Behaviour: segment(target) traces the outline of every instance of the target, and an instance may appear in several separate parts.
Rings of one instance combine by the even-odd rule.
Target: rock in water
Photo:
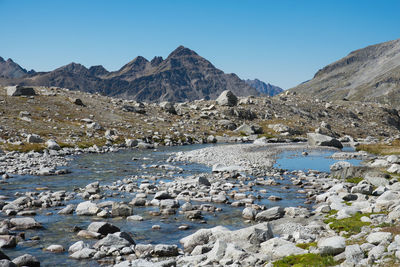
[[[18,257],[13,260],[12,262],[18,266],[23,266],[36,267],[40,267],[40,263],[38,259],[35,257],[29,254],[25,254],[23,255]]]
[[[224,90],[216,100],[219,105],[231,106],[236,106],[238,102],[238,98],[229,90]]]
[[[338,140],[329,136],[324,135],[316,133],[307,133],[308,143],[311,146],[324,146],[335,147],[340,149],[344,147],[343,146],[342,143]]]
[[[281,207],[274,207],[267,210],[261,212],[257,214],[255,218],[257,220],[255,221],[260,221],[262,222],[275,220],[283,217],[285,213],[284,209]]]
[[[107,222],[93,222],[88,226],[87,230],[93,232],[99,233],[103,235],[111,234],[112,233],[119,232],[120,230],[119,228]]]

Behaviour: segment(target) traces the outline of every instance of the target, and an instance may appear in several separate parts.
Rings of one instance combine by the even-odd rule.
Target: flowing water
[[[221,212],[213,213],[202,212],[206,223],[199,221],[189,221],[179,214],[164,216],[151,216],[148,212],[157,208],[151,207],[134,207],[134,214],[143,216],[144,221],[132,222],[116,218],[101,219],[94,217],[63,215],[57,215],[57,211],[62,207],[38,210],[35,219],[44,225],[44,230],[25,230],[26,241],[18,243],[17,247],[13,249],[2,249],[11,258],[27,253],[34,255],[41,261],[42,266],[99,266],[96,261],[77,261],[68,258],[68,252],[57,254],[43,251],[44,248],[52,244],[62,244],[66,249],[75,242],[80,240],[72,230],[75,225],[85,229],[94,220],[110,221],[124,231],[132,233],[136,243],[153,244],[179,244],[179,239],[192,233],[201,228],[207,228],[222,225],[232,229],[236,229],[247,226],[241,216],[242,207],[233,207],[229,205],[210,203],[223,209]],[[44,177],[30,176],[15,176],[8,180],[8,184],[1,184],[0,194],[15,199],[14,193],[19,192],[33,191],[39,187],[45,187],[53,191],[63,190],[72,191],[76,188],[83,187],[92,182],[99,181],[101,185],[110,184],[127,176],[137,175],[141,176],[154,175],[159,175],[160,180],[169,181],[177,175],[182,176],[192,175],[211,171],[210,167],[194,163],[180,162],[167,163],[184,169],[182,173],[167,176],[169,171],[144,167],[156,164],[165,164],[171,153],[202,148],[208,145],[195,145],[191,146],[160,148],[156,150],[128,150],[115,153],[99,154],[86,154],[75,157],[68,167],[73,172],[65,175]],[[291,170],[304,170],[311,169],[323,171],[329,171],[329,166],[337,161],[327,158],[334,152],[330,150],[311,150],[306,157],[301,155],[301,151],[286,151],[280,154],[275,165],[280,168]],[[311,208],[304,204],[305,196],[297,192],[298,188],[292,185],[289,177],[285,176],[278,186],[268,186],[268,193],[259,195],[265,197],[255,202],[270,207],[278,205],[283,206],[301,206]],[[130,201],[133,196],[129,193],[123,193],[116,197],[110,197],[99,202],[108,200],[121,201]],[[283,200],[278,202],[273,202],[266,199],[270,195],[282,196]],[[190,225],[189,230],[183,231],[177,228],[183,224]],[[154,224],[161,225],[161,230],[151,230]],[[65,204],[80,203],[82,199],[75,199]],[[34,236],[39,236],[40,240],[34,241],[30,239]],[[85,240],[88,244],[93,244],[97,240]],[[360,162],[352,160],[351,164],[355,165]],[[252,189],[257,190],[263,189],[259,186]],[[7,217],[3,213],[0,217],[3,219]]]

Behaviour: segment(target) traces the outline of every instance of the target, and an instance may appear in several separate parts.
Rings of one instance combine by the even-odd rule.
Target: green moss
[[[361,217],[366,216],[368,217],[372,214],[367,214],[357,213],[352,216],[348,218],[341,219],[331,218],[324,220],[324,223],[329,224],[331,229],[337,232],[338,233],[344,231],[348,232],[347,233],[344,237],[348,237],[352,235],[360,233],[363,226],[367,226],[371,224],[368,222],[363,222],[361,221]]]
[[[302,243],[296,244],[297,247],[308,250],[311,247],[317,247],[317,243],[316,242],[312,242],[310,243]]]
[[[320,267],[329,266],[333,266],[338,264],[333,258],[332,256],[322,256],[318,254],[314,254],[308,253],[310,254],[296,255],[288,256],[274,262],[273,265],[275,267],[287,267],[291,266],[298,267],[307,267],[311,266]]]
[[[352,204],[352,203],[348,201],[344,201],[344,204],[348,206],[351,206]]]
[[[338,212],[338,210],[330,210],[327,214],[326,216],[328,217],[332,215],[336,215]]]
[[[357,184],[361,181],[365,179],[361,177],[351,177],[353,178],[348,178],[347,177],[346,182]]]

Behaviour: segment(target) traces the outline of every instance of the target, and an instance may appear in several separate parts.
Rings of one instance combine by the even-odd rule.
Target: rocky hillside
[[[6,90],[0,89],[0,150],[33,149],[25,142],[28,134],[36,134],[45,140],[52,139],[67,146],[89,147],[95,144],[101,146],[109,139],[105,138],[106,130],[115,130],[119,138],[110,141],[119,142],[128,139],[139,139],[154,143],[172,143],[214,141],[215,136],[222,142],[233,140],[240,140],[246,136],[264,136],[270,138],[276,137],[273,142],[288,139],[296,139],[300,136],[305,137],[307,133],[314,131],[336,137],[349,135],[355,138],[364,138],[371,136],[382,138],[387,137],[396,138],[400,127],[400,118],[398,112],[385,105],[357,103],[346,101],[327,102],[311,100],[300,95],[281,95],[275,98],[265,97],[241,97],[234,106],[224,106],[222,101],[206,100],[175,104],[167,104],[143,103],[76,91],[56,88],[35,87],[37,96],[19,97],[6,96]]]
[[[317,72],[313,79],[297,86],[290,90],[298,93],[307,95],[326,100],[334,100],[343,99],[375,102],[388,103],[396,106],[400,106],[400,39],[395,40],[370,46],[352,52],[347,56],[325,67]]]
[[[248,79],[244,81],[249,85],[254,88],[260,93],[266,95],[273,96],[278,94],[284,91],[283,89],[277,86],[273,85],[272,84],[263,82],[257,79],[252,80]]]
[[[45,72],[28,74],[24,71],[3,77],[0,81],[3,85],[17,84],[40,86],[53,86],[93,93],[98,92],[105,95],[150,102],[172,101],[177,102],[200,99],[215,99],[223,90],[230,90],[239,96],[259,95],[257,90],[248,85],[235,74],[226,74],[214,66],[208,61],[190,49],[180,46],[165,59],[161,57],[155,57],[150,61],[140,56],[125,65],[117,71],[110,72],[101,66],[93,66],[88,69],[80,64],[72,63],[50,72]]]

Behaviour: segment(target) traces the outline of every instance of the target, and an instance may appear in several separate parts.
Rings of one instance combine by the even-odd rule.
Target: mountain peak
[[[150,61],[152,62],[150,62],[152,66],[158,66],[163,60],[164,59],[160,56],[156,56]]]
[[[84,66],[83,65],[78,63],[73,62],[69,64],[61,67],[57,69],[59,70],[68,71],[66,72],[80,73],[88,71],[88,69]]]
[[[0,55],[0,62],[4,62],[4,60]]]
[[[93,76],[100,76],[105,75],[109,73],[102,65],[94,65],[96,66],[91,66],[88,71],[89,71],[89,74]]]
[[[177,57],[188,56],[192,56],[197,55],[195,56],[199,55],[194,51],[181,45],[172,52],[168,57]]]
[[[9,63],[14,63],[14,61],[10,58],[6,61]]]

